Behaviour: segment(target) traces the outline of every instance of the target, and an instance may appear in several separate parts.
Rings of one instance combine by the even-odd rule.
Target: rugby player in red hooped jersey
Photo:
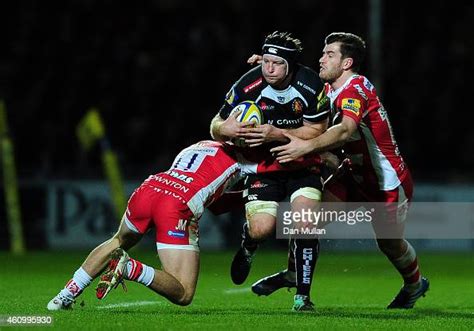
[[[409,171],[401,155],[394,137],[387,114],[378,97],[374,87],[367,78],[357,73],[365,54],[365,42],[353,33],[331,33],[326,38],[322,56],[319,61],[320,65],[319,77],[326,82],[326,92],[331,101],[332,125],[326,132],[314,139],[303,140],[286,133],[290,141],[287,145],[276,147],[270,151],[278,154],[277,159],[283,163],[294,160],[309,152],[322,152],[342,146],[351,164],[351,171],[344,177],[330,182],[324,188],[323,201],[381,202],[385,203],[389,217],[380,217],[372,222],[378,246],[398,271],[404,280],[404,286],[387,308],[412,308],[419,297],[424,296],[429,287],[429,281],[421,276],[415,250],[403,237],[405,213],[413,194],[413,182]],[[283,284],[288,285],[282,272],[264,279],[254,284],[253,289],[257,294],[270,294]],[[405,212],[397,214],[397,210]]]
[[[96,247],[77,270],[65,286],[47,305],[47,310],[57,310],[70,309],[75,300],[90,283],[105,269],[96,290],[97,298],[102,299],[114,288],[125,280],[130,280],[143,284],[178,305],[188,305],[193,300],[199,268],[198,221],[205,208],[221,196],[227,188],[240,179],[250,174],[290,170],[299,167],[306,167],[320,164],[320,156],[314,155],[288,167],[284,166],[273,160],[273,163],[262,162],[256,163],[248,160],[242,153],[246,151],[224,143],[212,141],[202,141],[187,148],[179,153],[168,171],[149,176],[131,195],[117,233],[110,239]],[[135,245],[147,231],[155,227],[157,251],[162,265],[162,270],[152,268],[128,256],[125,251]]]

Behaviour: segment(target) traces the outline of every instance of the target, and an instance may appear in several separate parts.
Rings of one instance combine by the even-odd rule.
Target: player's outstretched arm
[[[252,128],[245,128],[241,136],[245,138],[245,142],[251,147],[256,147],[269,142],[275,141],[284,142],[288,142],[289,140],[285,133],[288,133],[302,139],[309,139],[314,138],[322,134],[327,129],[327,120],[316,123],[304,123],[304,125],[298,128],[292,129],[281,129],[269,124],[265,124]]]
[[[290,129],[287,130],[287,134],[288,133],[301,139],[305,139],[306,140],[315,138],[319,136],[325,132],[328,126],[328,121],[327,119],[316,123],[311,123],[304,121],[302,126],[298,128]]]
[[[343,145],[357,129],[357,124],[351,117],[344,116],[341,123],[330,128],[323,134],[313,139],[308,140],[304,140],[287,133],[284,134],[291,140],[288,144],[271,149],[271,153],[277,153],[277,160],[283,163],[292,161],[310,152],[320,152],[334,149]]]

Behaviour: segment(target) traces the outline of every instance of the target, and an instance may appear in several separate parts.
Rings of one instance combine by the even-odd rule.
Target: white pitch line
[[[236,294],[250,292],[251,287],[248,287],[244,288],[233,288],[224,290],[224,293],[227,294]]]
[[[135,302],[128,302],[113,304],[106,305],[102,306],[98,306],[97,309],[106,309],[121,308],[125,307],[142,306],[160,304],[162,304],[162,302],[158,301],[137,301]]]

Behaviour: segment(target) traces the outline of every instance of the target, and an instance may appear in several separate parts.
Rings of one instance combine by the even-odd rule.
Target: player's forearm
[[[352,133],[347,127],[339,124],[330,128],[325,132],[321,135],[316,138],[310,140],[313,152],[319,152],[331,150],[340,147],[345,144],[345,143],[350,137]]]
[[[276,128],[276,126],[270,137],[271,141],[288,142],[289,140],[284,134],[284,133],[288,133],[302,139],[306,140],[314,138],[318,136],[317,132],[313,129],[308,127],[301,127],[293,129],[286,129]]]
[[[210,131],[211,136],[214,140],[221,141],[226,141],[230,138],[221,133],[221,129],[222,123],[225,121],[218,115],[217,115],[211,120]]]
[[[309,126],[304,126],[297,128],[293,129],[289,129],[283,130],[290,134],[295,136],[301,139],[307,140],[315,138],[322,134],[323,132],[322,130],[316,129]],[[286,139],[282,141],[288,141],[288,139],[284,136],[282,136]]]

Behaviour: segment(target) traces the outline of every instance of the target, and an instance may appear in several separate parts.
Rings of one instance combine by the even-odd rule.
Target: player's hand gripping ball
[[[234,114],[239,111],[242,112],[237,116],[236,120],[240,122],[250,122],[254,126],[261,125],[264,121],[262,112],[259,106],[253,101],[243,101],[233,108],[230,115]],[[234,144],[240,147],[246,147],[247,145],[243,138],[235,138],[231,140]]]

